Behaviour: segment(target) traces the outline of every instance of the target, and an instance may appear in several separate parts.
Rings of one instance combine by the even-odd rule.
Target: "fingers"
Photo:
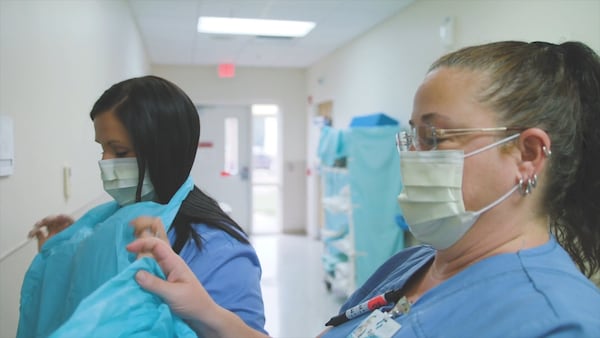
[[[38,236],[40,232],[47,232],[47,224],[51,223],[50,221],[54,216],[48,216],[43,219],[36,222],[33,227],[28,234],[28,238],[32,238]]]
[[[58,215],[52,215],[48,216],[37,222],[35,226],[38,227],[46,226],[50,229],[64,228],[74,223],[74,219],[68,215],[64,214],[60,214]]]
[[[31,238],[38,235],[40,231],[45,229],[48,238],[55,234],[63,230],[67,227],[74,223],[74,219],[70,216],[65,214],[60,214],[58,215],[51,215],[44,218],[35,223],[32,230],[28,233],[28,237]]]
[[[137,259],[144,257],[152,257],[158,261],[159,259],[157,256],[162,254],[164,258],[165,254],[161,253],[164,249],[159,248],[160,243],[166,243],[159,239],[155,237],[151,237],[145,230],[139,234],[135,235],[139,238],[125,247],[126,249],[132,252],[137,253]],[[155,255],[154,251],[156,251],[156,256]]]
[[[148,237],[157,237],[165,241],[168,241],[164,226],[160,218],[156,217],[142,216],[132,220],[131,224],[134,228],[134,235],[139,238]]]
[[[34,224],[33,228],[29,232],[27,236],[30,238],[36,237],[38,241],[38,251],[39,251],[47,239],[51,237],[69,226],[74,223],[74,219],[70,216],[65,214],[61,214],[55,215],[48,216],[39,221]]]
[[[153,257],[158,263],[164,273],[168,276],[175,271],[180,271],[188,267],[183,260],[172,250],[168,243],[158,238],[152,237],[146,237],[142,238],[139,238],[125,247],[131,252],[138,253],[138,258],[141,254]]]
[[[29,238],[37,237],[39,240],[40,236],[47,237],[47,229],[44,227],[37,227],[35,224],[34,227],[32,230],[30,230],[27,236]]]
[[[141,270],[136,273],[135,278],[138,284],[144,289],[158,296],[169,305],[170,309],[185,320],[190,320],[195,323],[199,323],[195,330],[203,331],[205,322],[214,322],[213,318],[218,309],[222,309],[216,304],[181,257],[176,254],[166,242],[154,237],[146,237],[137,239],[126,247],[131,252],[151,252],[166,276],[166,280],[161,279],[147,271]],[[233,337],[244,336],[237,334],[229,334]]]
[[[74,219],[70,216],[65,214],[60,214],[55,216],[53,221],[49,222],[55,224],[58,226],[68,226],[74,223]]]
[[[155,294],[162,298],[166,298],[168,291],[171,286],[168,282],[159,278],[148,272],[143,270],[141,270],[136,273],[135,278],[138,283],[142,288]]]
[[[38,229],[39,230],[32,235],[36,237],[38,244],[37,243],[38,251],[39,253],[41,250],[41,248],[45,242],[49,237],[49,236],[46,230],[44,229]]]

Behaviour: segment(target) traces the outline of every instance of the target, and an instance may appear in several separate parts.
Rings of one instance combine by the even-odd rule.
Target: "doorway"
[[[196,159],[191,174],[196,185],[219,203],[224,210],[249,234],[254,235],[275,234],[282,233],[281,214],[281,172],[279,107],[275,105],[254,105],[250,106],[234,105],[197,105],[201,126],[201,132]]]
[[[251,133],[250,127],[251,115],[250,106],[232,105],[198,105],[197,109],[200,117],[201,129],[197,155],[191,171],[191,175],[196,185],[207,194],[218,202],[221,206],[247,233],[251,233],[252,224],[251,211],[252,200],[250,179],[251,149],[250,151]]]
[[[252,113],[252,207],[252,235],[278,234],[282,232],[281,217],[281,182],[280,178],[281,166],[279,139],[279,109],[277,105],[253,105],[251,109]]]

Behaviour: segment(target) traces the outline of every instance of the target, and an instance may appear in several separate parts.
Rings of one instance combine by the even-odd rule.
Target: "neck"
[[[463,270],[467,267],[479,261],[492,256],[505,253],[513,253],[541,245],[549,240],[549,231],[546,218],[540,217],[533,217],[528,220],[520,219],[514,219],[509,223],[502,224],[486,222],[483,214],[482,219],[458,242],[446,250],[442,250],[437,252],[433,265],[438,272],[437,276],[446,279]]]
[[[412,302],[416,301],[422,294],[479,261],[492,256],[504,253],[513,253],[541,245],[549,240],[549,233],[546,218],[542,219],[532,219],[528,222],[519,221],[501,226],[487,227],[481,222],[475,226],[456,244],[445,250],[438,251],[430,264],[423,268],[407,286],[405,295]]]

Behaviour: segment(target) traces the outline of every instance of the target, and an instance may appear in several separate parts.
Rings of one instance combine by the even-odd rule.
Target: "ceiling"
[[[415,0],[128,0],[152,64],[199,65],[214,65],[222,63],[233,63],[237,66],[278,67],[307,67],[400,11]],[[198,33],[196,29],[198,17],[202,16],[215,16],[310,21],[316,22],[316,27],[306,36],[302,38],[287,39],[250,36],[230,36]]]

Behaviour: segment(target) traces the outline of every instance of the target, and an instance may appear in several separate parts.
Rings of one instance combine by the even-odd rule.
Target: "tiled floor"
[[[321,262],[322,242],[304,236],[294,235],[255,235],[251,237],[263,268],[262,283],[263,298],[265,305],[266,329],[272,337],[283,338],[302,338],[315,337],[325,328],[324,323],[337,312],[343,300],[337,298],[326,290]]]

